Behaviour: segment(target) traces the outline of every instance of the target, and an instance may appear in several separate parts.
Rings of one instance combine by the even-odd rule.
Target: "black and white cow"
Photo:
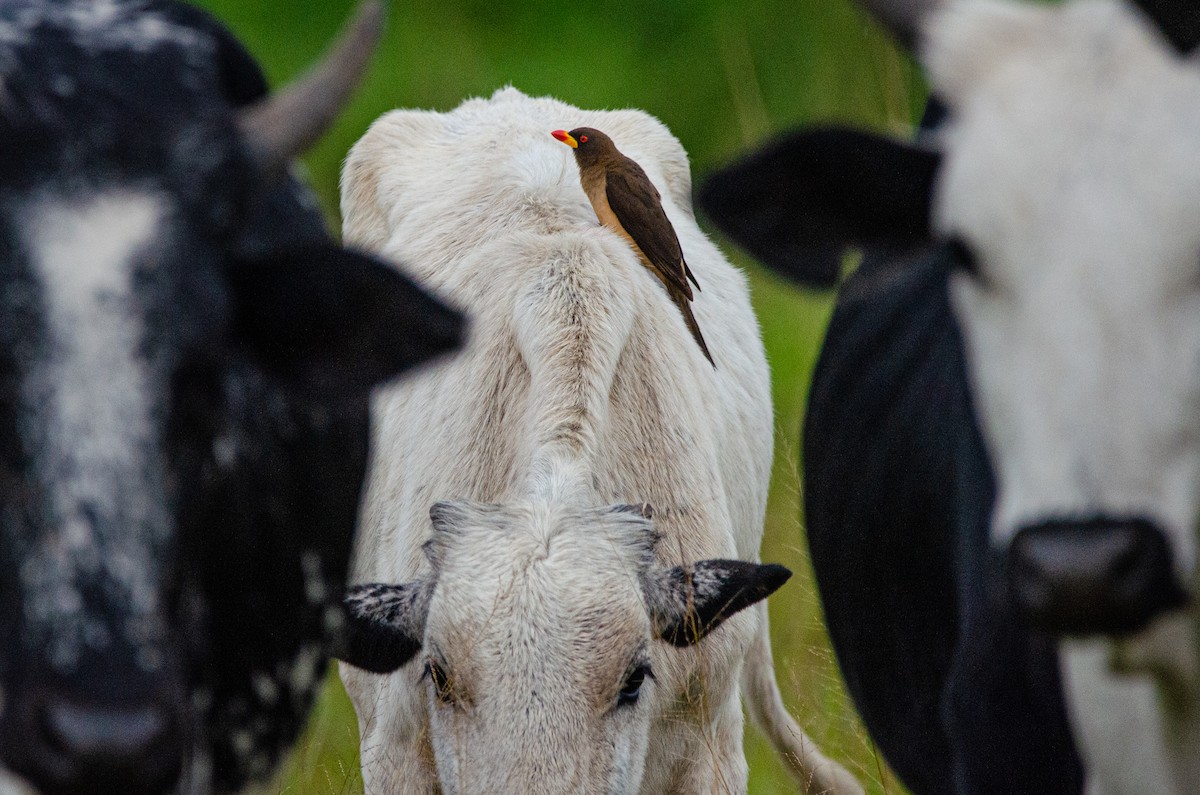
[[[331,122],[363,71],[382,27],[382,5],[368,2],[329,59],[302,81],[269,99],[257,64],[221,25],[197,9],[167,0],[1,0],[0,10],[0,443],[0,791],[59,793],[225,792],[267,772],[299,730],[330,652],[344,650],[342,595],[368,443],[368,393],[371,386],[459,344],[462,318],[385,264],[334,245],[306,188],[287,175],[288,162]]]
[[[1197,525],[1200,515],[1200,90],[1200,7],[1180,0],[1073,0],[1054,6],[990,0],[880,0],[871,7],[917,53],[946,117],[912,146],[849,130],[813,129],[793,134],[711,179],[700,202],[721,227],[767,263],[809,284],[835,282],[848,242],[860,246],[865,260],[843,286],[812,387],[804,441],[808,536],[831,636],[855,703],[890,762],[916,792],[1194,792],[1200,777],[1200,651],[1195,610]]]

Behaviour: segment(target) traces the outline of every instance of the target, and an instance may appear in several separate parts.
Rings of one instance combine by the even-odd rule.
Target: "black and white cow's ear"
[[[229,273],[235,308],[234,333],[239,344],[269,372],[287,384],[323,398],[358,395],[412,367],[458,347],[464,337],[464,317],[382,261],[320,241],[241,264]]]
[[[335,645],[334,656],[353,666],[372,673],[390,673],[410,661],[421,649],[432,590],[432,583],[421,581],[400,585],[374,584],[357,585],[349,588],[343,602],[345,621],[342,638]]]
[[[829,127],[797,131],[711,176],[700,190],[699,204],[717,227],[767,266],[805,285],[830,286],[837,282],[848,245],[906,249],[929,242],[931,193],[940,158],[939,153],[861,131]]]
[[[643,587],[655,635],[677,647],[694,645],[734,614],[768,597],[790,578],[791,572],[785,567],[774,564],[757,564],[735,560],[712,559],[698,562],[690,568],[679,566],[651,571],[643,578]]]

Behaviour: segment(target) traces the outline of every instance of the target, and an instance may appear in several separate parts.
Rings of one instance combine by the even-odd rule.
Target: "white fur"
[[[977,254],[982,280],[956,274],[951,283],[952,301],[965,338],[974,395],[997,478],[998,500],[992,523],[993,541],[1002,546],[1025,524],[1053,518],[1102,514],[1151,518],[1168,533],[1179,575],[1195,594],[1200,487],[1200,138],[1200,67],[1175,53],[1141,15],[1116,0],[1078,0],[1054,6],[967,0],[934,15],[921,52],[935,90],[953,110],[940,142],[946,157],[935,192],[934,221],[941,234],[961,236]],[[1155,645],[1150,634],[1122,646],[1143,646],[1139,664],[1118,666],[1092,646],[1063,645],[1070,708],[1094,792],[1170,792],[1195,791],[1200,700],[1192,689],[1173,714],[1161,704],[1167,681],[1184,681],[1198,667],[1196,644]]]
[[[34,202],[26,219],[27,243],[47,325],[43,350],[24,384],[23,413],[46,419],[20,425],[40,479],[51,492],[55,535],[42,541],[21,566],[28,624],[36,629],[53,623],[58,644],[49,657],[62,670],[70,671],[85,644],[100,647],[109,644],[108,628],[85,619],[74,581],[77,569],[87,575],[106,569],[110,581],[121,585],[131,618],[123,629],[126,641],[145,649],[144,667],[155,668],[160,662],[151,648],[163,629],[152,618],[158,610],[155,570],[145,558],[145,533],[169,526],[161,499],[163,489],[149,482],[142,462],[155,456],[157,441],[149,398],[159,385],[143,351],[144,321],[133,284],[138,254],[150,244],[166,212],[163,202],[152,194],[116,191],[70,200],[51,198]],[[120,524],[122,532],[113,537],[98,538],[95,520]]]
[[[374,453],[357,549],[355,581],[407,582],[431,576],[421,546],[430,535],[429,507],[435,500],[465,499],[502,504],[488,519],[473,520],[442,550],[422,652],[415,662],[386,678],[342,668],[360,720],[364,780],[369,793],[434,792],[436,775],[444,792],[701,793],[746,790],[738,677],[744,662],[758,701],[774,685],[763,605],[739,614],[695,648],[680,650],[651,639],[625,531],[609,528],[605,505],[649,502],[655,509],[659,561],[671,565],[717,556],[757,560],[772,456],[772,420],[767,366],[743,275],[730,266],[692,220],[687,155],[663,125],[640,111],[586,111],[507,89],[444,114],[401,110],[382,117],[350,153],[342,180],[346,240],[409,264],[421,281],[466,309],[474,324],[467,349],[452,361],[395,386],[376,400]],[[664,290],[620,238],[597,224],[569,150],[548,132],[581,125],[601,128],[653,178],[702,289],[693,307],[718,365],[706,362]],[[755,710],[781,722],[804,760],[821,766],[816,780],[858,786],[812,747],[776,700]],[[647,681],[637,707],[612,708],[630,659],[644,646],[657,679]],[[460,708],[441,705],[420,673],[428,658],[439,659],[468,697]]]
[[[32,31],[40,25],[49,24],[66,29],[74,43],[83,48],[99,52],[126,49],[144,53],[167,45],[188,48],[209,45],[204,37],[195,31],[172,22],[160,15],[146,10],[143,3],[132,0],[68,0],[52,3],[24,0],[9,11],[9,21],[0,25],[0,41],[10,44],[20,45],[33,43]]]
[[[0,795],[37,795],[36,791],[22,779],[16,778],[12,773],[0,768]]]

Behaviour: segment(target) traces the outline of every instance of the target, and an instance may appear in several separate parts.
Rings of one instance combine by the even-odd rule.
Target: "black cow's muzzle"
[[[1083,521],[1051,521],[1021,528],[1008,549],[1008,589],[1017,607],[1036,628],[1063,635],[1130,634],[1140,631],[1156,616],[1183,605],[1187,598],[1172,569],[1172,555],[1164,533],[1154,524],[1143,519],[1114,519],[1101,517]]]
[[[8,696],[0,722],[0,764],[27,780],[42,793],[57,795],[95,795],[118,792],[133,795],[157,795],[171,790],[180,777],[186,738],[185,717],[180,700],[157,689],[140,696],[115,698],[113,693],[81,692],[79,688],[49,687],[32,677]]]

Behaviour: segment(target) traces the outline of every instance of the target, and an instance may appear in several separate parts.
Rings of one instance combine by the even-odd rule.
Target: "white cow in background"
[[[815,379],[805,442],[845,452],[806,462],[810,517],[839,517],[839,523],[808,522],[832,636],[849,682],[873,680],[854,694],[881,749],[916,781],[944,768],[958,793],[1087,791],[1088,795],[1194,795],[1200,791],[1200,196],[1200,7],[1194,0],[1071,0],[1055,4],[1004,0],[862,0],[924,65],[943,120],[913,145],[836,127],[795,132],[730,169],[701,192],[711,217],[779,268],[828,280],[847,242],[870,249],[840,302]],[[920,536],[928,558],[954,563],[906,592],[908,611],[897,617],[919,616],[949,581],[954,618],[910,623],[928,638],[924,671],[895,688],[876,685],[889,657],[917,670],[876,611],[877,638],[837,610],[881,581],[870,555],[880,544],[870,534],[877,515],[898,517],[887,528],[892,538]],[[934,700],[944,731],[914,732],[896,702]],[[1066,714],[1077,750],[1062,743]],[[854,498],[843,498],[824,483],[836,483]],[[939,473],[927,491],[921,473]]]
[[[758,560],[772,457],[772,415],[767,364],[744,279],[700,231],[692,215],[687,153],[661,123],[641,111],[588,111],[506,89],[447,113],[397,111],[380,118],[350,153],[342,180],[346,242],[419,266],[418,280],[466,308],[474,323],[470,347],[450,364],[421,374],[377,398],[373,462],[352,579],[407,585],[359,589],[359,609],[383,618],[399,638],[410,663],[389,677],[343,667],[343,676],[359,717],[367,793],[702,793],[747,790],[740,694],[778,749],[797,762],[803,791],[861,792],[852,776],[819,753],[784,709],[775,682],[764,597],[782,583],[786,570],[720,559]],[[601,128],[651,175],[702,288],[693,307],[717,360],[715,370],[703,357],[665,291],[621,238],[600,226],[581,188],[576,164],[549,131],[582,125]],[[713,632],[720,620],[758,601]]]

